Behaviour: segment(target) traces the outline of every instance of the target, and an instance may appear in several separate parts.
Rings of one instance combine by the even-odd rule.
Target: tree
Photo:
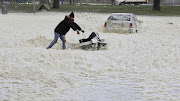
[[[53,0],[53,8],[59,8],[59,0]]]
[[[115,4],[115,0],[111,0],[111,4],[114,5]]]
[[[153,10],[160,10],[161,9],[160,4],[160,0],[154,0],[153,5],[154,3],[153,7]]]
[[[40,5],[41,5],[39,9],[40,10],[44,8],[45,9],[49,11],[50,9],[50,5],[49,0],[40,0]]]

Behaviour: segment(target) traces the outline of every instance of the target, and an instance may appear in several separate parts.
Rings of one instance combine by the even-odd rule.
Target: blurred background
[[[75,4],[80,3],[84,4],[89,3],[101,3],[110,4],[115,0],[59,0],[59,4]],[[40,2],[40,0],[0,0],[0,3],[4,2],[4,1],[9,3],[13,3],[26,4],[32,4],[34,2],[37,4],[41,3]],[[161,0],[161,4],[164,5],[180,5],[180,0]],[[148,0],[149,3],[147,4],[153,4],[153,0]],[[53,0],[49,0],[50,3],[53,3]],[[44,1],[46,0],[42,0]],[[116,0],[115,1],[116,3]]]
[[[147,3],[132,3],[120,5],[120,1],[125,1],[123,0],[0,0],[0,10],[2,7],[2,12],[3,10],[5,14],[13,12],[17,12],[34,13],[43,10],[59,12],[68,12],[72,11],[77,12],[87,12],[106,13],[133,13],[139,15],[146,15],[169,16],[175,15],[179,16],[180,14],[180,9],[179,4],[180,6],[180,0],[127,0],[128,1],[144,1]],[[161,11],[159,12],[154,11],[153,6],[154,2],[160,1],[161,2],[157,4],[159,5],[160,3],[161,7],[156,6],[159,11],[161,8]]]

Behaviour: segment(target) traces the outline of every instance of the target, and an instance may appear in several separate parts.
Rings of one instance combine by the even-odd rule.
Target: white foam
[[[110,14],[92,13],[81,13],[75,12],[75,21],[86,31],[81,37],[88,37],[92,31],[99,33],[101,38],[106,40],[108,45],[107,50],[93,51],[85,51],[77,48],[78,38],[73,30],[69,31],[66,36],[67,42],[67,50],[61,50],[62,44],[60,40],[54,45],[52,49],[47,50],[46,48],[54,38],[54,29],[61,20],[63,20],[65,15],[69,14],[71,12],[42,12],[34,14],[18,13],[9,13],[5,15],[0,14],[0,59],[0,100],[17,100],[21,101],[34,100],[71,100],[86,101],[90,100],[97,101],[142,100],[180,100],[180,68],[179,70],[180,64],[180,17],[169,17],[147,16],[137,16],[139,20],[143,20],[142,28],[139,33],[131,34],[103,33],[103,24]]]

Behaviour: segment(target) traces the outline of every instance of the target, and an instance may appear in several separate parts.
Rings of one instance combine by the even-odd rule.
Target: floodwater
[[[39,101],[43,100],[52,101],[56,100],[57,101],[180,101],[180,22],[180,17],[169,17],[147,16],[137,16],[139,20],[143,21],[141,29],[138,33],[130,34],[107,33],[103,32],[103,24],[110,14],[86,13],[81,13],[75,12],[75,20],[86,32],[80,36],[77,36],[73,30],[69,31],[66,36],[67,44],[67,49],[62,51],[62,44],[60,40],[51,49],[47,50],[46,48],[54,38],[54,29],[59,22],[65,18],[63,17],[71,12],[53,12],[42,12],[34,14],[20,13],[9,13],[5,15],[0,14],[0,59],[0,101]],[[87,51],[77,48],[78,44],[78,38],[81,37],[88,37],[92,31],[99,32],[101,38],[105,39],[108,45],[106,50],[91,51]]]

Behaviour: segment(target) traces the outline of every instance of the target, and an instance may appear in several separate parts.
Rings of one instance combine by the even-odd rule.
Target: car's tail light
[[[108,25],[105,23],[104,26],[105,27]]]
[[[131,22],[130,24],[130,28],[133,28],[133,26]]]

